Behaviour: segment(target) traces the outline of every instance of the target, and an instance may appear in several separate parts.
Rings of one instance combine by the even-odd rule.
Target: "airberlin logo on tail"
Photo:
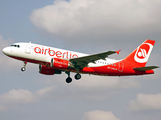
[[[145,49],[139,49],[142,50],[138,52],[138,57],[143,58],[145,58],[147,55],[147,53]]]
[[[135,61],[139,63],[143,63],[147,62],[148,59],[152,50],[153,47],[154,46],[149,43],[143,43],[142,45],[138,47],[134,57]]]

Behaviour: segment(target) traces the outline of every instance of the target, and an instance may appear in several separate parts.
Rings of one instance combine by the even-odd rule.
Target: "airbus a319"
[[[109,51],[90,55],[76,52],[72,51],[55,48],[42,45],[34,44],[30,42],[28,43],[23,42],[19,43],[15,43],[12,45],[8,47],[6,47],[2,50],[4,54],[12,58],[23,61],[25,65],[20,69],[25,72],[27,62],[38,64],[39,64],[39,73],[46,75],[49,75],[60,74],[64,71],[68,76],[66,80],[67,84],[72,82],[72,78],[70,76],[70,72],[72,72],[76,73],[75,78],[77,80],[81,79],[81,74],[89,74],[103,76],[120,76],[141,75],[152,74],[155,72],[151,69],[159,68],[156,66],[145,66],[147,62],[156,41],[152,40],[146,40],[130,54],[125,58],[121,60],[119,60],[109,59],[108,56],[113,54],[115,53],[119,54],[120,50],[116,51]]]

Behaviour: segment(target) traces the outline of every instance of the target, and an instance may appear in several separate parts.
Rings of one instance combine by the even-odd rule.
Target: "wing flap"
[[[156,66],[145,66],[147,67],[142,67],[132,68],[135,70],[141,71],[145,71],[155,69],[160,67]]]

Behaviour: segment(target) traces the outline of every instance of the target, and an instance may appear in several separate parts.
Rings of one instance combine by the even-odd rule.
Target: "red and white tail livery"
[[[136,65],[137,68],[137,66],[140,67],[144,67],[146,64],[150,55],[152,50],[155,43],[156,42],[151,40],[147,40],[143,43],[137,48],[127,57],[123,60],[127,61],[131,62],[131,63]]]
[[[151,69],[159,68],[156,66],[145,66],[147,62],[156,41],[152,40],[146,40],[130,54],[124,59],[123,60],[119,60],[109,59],[108,56],[115,53],[119,54],[120,50],[116,51],[109,51],[90,55],[76,52],[72,51],[55,48],[31,43],[31,42],[27,43],[21,42],[23,43],[15,43],[12,45],[3,49],[3,53],[8,56],[15,59],[20,60],[24,62],[24,66],[20,69],[25,72],[27,62],[29,62],[39,64],[39,73],[46,75],[49,75],[60,74],[64,71],[68,76],[65,82],[69,83],[72,82],[72,78],[70,76],[70,72],[74,72],[76,73],[75,78],[77,80],[81,78],[81,74],[79,73],[86,74],[90,74],[104,76],[118,76],[139,75],[152,74],[155,72]]]

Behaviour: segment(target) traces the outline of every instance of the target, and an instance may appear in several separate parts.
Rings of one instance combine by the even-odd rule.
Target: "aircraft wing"
[[[88,66],[88,63],[93,62],[91,63],[96,63],[94,62],[100,59],[104,59],[105,61],[105,58],[112,54],[116,53],[119,54],[120,50],[118,51],[111,51],[95,54],[82,57],[74,58],[70,59],[70,61],[73,65],[75,67],[79,68],[83,68]]]
[[[155,69],[156,68],[160,68],[157,66],[145,66],[147,67],[143,67],[133,68],[134,70],[143,71]]]

